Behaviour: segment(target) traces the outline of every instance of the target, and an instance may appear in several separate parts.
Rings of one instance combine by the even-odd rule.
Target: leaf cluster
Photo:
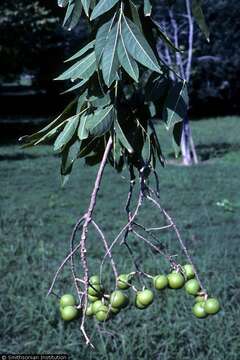
[[[60,152],[62,159],[61,172],[62,176],[68,176],[76,159],[84,158],[87,165],[94,165],[100,162],[109,136],[113,138],[113,145],[108,158],[109,163],[118,171],[122,170],[124,165],[130,165],[135,167],[139,170],[143,168],[155,169],[158,159],[163,166],[164,160],[158,134],[156,130],[156,124],[160,121],[164,122],[166,129],[172,133],[176,150],[180,143],[181,133],[181,123],[186,113],[188,105],[188,99],[186,82],[177,75],[178,81],[174,82],[170,79],[169,71],[173,71],[160,61],[156,48],[156,41],[158,36],[174,51],[178,51],[158,24],[151,17],[152,7],[149,0],[140,1],[126,0],[100,0],[96,2],[89,0],[59,0],[59,5],[66,8],[64,23],[70,29],[77,25],[81,15],[87,19],[91,29],[89,42],[65,62],[71,64],[56,80],[68,81],[71,85],[67,91],[76,93],[76,97],[68,107],[49,125],[35,134],[21,138],[27,146],[34,146],[46,142],[54,140],[54,151]]]

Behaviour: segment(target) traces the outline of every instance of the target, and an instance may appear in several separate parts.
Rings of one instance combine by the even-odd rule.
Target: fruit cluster
[[[114,316],[129,304],[129,298],[124,291],[131,288],[135,291],[134,304],[137,309],[146,309],[154,300],[154,292],[150,289],[145,288],[139,292],[132,283],[132,279],[136,273],[131,273],[129,274],[120,274],[117,280],[117,289],[110,294],[106,294],[104,289],[101,284],[99,276],[95,275],[90,277],[88,289],[88,298],[89,302],[86,311],[86,316],[94,316],[99,321],[105,321]],[[187,293],[191,295],[195,296],[195,304],[192,309],[194,315],[199,318],[205,318],[206,316],[216,314],[220,309],[220,305],[217,299],[213,298],[208,298],[207,294],[203,293],[197,280],[192,266],[189,263],[178,269],[172,271],[167,275],[157,275],[152,277],[153,285],[156,290],[161,291],[166,288],[179,289],[184,286]],[[67,321],[75,319],[78,315],[78,311],[76,305],[74,297],[70,294],[64,294],[60,300],[60,312],[63,320]]]

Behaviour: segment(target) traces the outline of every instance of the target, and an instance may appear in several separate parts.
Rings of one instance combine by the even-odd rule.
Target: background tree
[[[63,23],[70,29],[77,25],[82,14],[88,19],[90,30],[88,43],[66,61],[73,63],[56,80],[70,80],[71,84],[67,92],[76,92],[76,96],[60,116],[47,126],[35,134],[21,138],[25,147],[37,145],[54,139],[54,151],[61,155],[61,172],[64,184],[71,173],[73,165],[77,159],[84,158],[87,165],[99,165],[88,208],[83,216],[77,221],[70,239],[70,251],[56,272],[48,294],[52,293],[57,277],[66,263],[70,261],[73,280],[79,300],[77,307],[81,314],[81,330],[88,344],[92,343],[85,329],[85,321],[88,314],[88,301],[94,301],[93,305],[97,320],[106,321],[115,310],[119,310],[127,305],[128,297],[116,289],[126,285],[135,293],[135,306],[143,308],[151,304],[153,297],[152,291],[146,288],[145,280],[154,278],[144,270],[144,264],[139,264],[132,249],[129,238],[133,236],[155,250],[157,254],[162,255],[174,271],[166,278],[171,288],[181,288],[190,277],[189,272],[182,267],[169,252],[167,246],[159,242],[155,245],[156,238],[155,231],[169,230],[175,234],[189,263],[195,285],[186,288],[186,292],[201,295],[201,314],[195,312],[196,316],[202,317],[208,314],[208,295],[198,275],[177,227],[168,212],[161,206],[159,196],[160,187],[157,172],[157,160],[164,166],[164,160],[158,135],[156,124],[161,121],[173,136],[176,146],[180,146],[182,123],[187,111],[188,101],[186,80],[181,77],[158,58],[156,46],[157,32],[165,42],[177,51],[176,47],[150,17],[152,6],[148,0],[140,1],[101,0],[94,4],[89,0],[59,0],[59,6],[66,6],[66,15]],[[126,203],[127,221],[110,245],[101,228],[94,220],[94,210],[105,167],[108,162],[118,172],[128,168],[130,185]],[[99,270],[100,276],[89,277],[89,269],[87,243],[89,228],[93,227],[101,239],[105,253]],[[119,275],[113,252],[114,248],[121,244],[126,245],[136,270],[125,277]],[[162,215],[162,223],[150,228],[139,222],[140,208],[148,202]],[[101,286],[103,267],[108,258],[115,284],[115,289],[110,295]],[[74,307],[66,314],[64,309],[68,303],[74,304],[68,295],[66,302],[61,297],[60,309],[64,319],[69,320],[75,317],[77,312]],[[199,0],[194,0],[192,4],[194,12],[201,27],[207,32]],[[137,173],[137,201],[135,205],[132,197]],[[75,258],[80,251],[80,271],[76,271]],[[131,277],[137,277],[138,287],[130,283]],[[76,234],[80,229],[81,235],[79,242],[75,244]],[[102,310],[95,309],[98,300]],[[176,76],[173,80],[169,74],[173,71]],[[219,308],[218,302],[213,313],[217,312]],[[155,185],[154,189],[151,184],[153,178]],[[202,313],[203,305],[207,310]]]

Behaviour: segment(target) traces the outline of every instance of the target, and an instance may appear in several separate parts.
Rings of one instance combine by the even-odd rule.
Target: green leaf
[[[63,92],[60,94],[65,94],[69,92],[73,91],[83,86],[88,80],[85,79],[80,81],[79,82]]]
[[[71,14],[71,20],[68,26],[68,29],[69,31],[73,29],[78,23],[81,16],[82,9],[82,5],[81,0],[75,0],[75,5],[73,10]]]
[[[66,7],[68,4],[69,0],[58,0],[58,6],[61,7]]]
[[[60,150],[72,139],[73,135],[74,135],[79,123],[79,114],[75,115],[68,119],[67,123],[63,130],[58,136],[54,143],[54,151],[58,151]]]
[[[43,138],[45,135],[50,134],[48,137],[52,136],[59,130],[59,126],[63,126],[68,118],[69,118],[70,114],[72,114],[74,105],[76,104],[76,99],[70,103],[58,117],[49,124],[42,129],[37,132],[30,135],[27,135],[20,138],[19,141],[22,142],[26,143],[23,147],[27,147],[35,145],[35,142]]]
[[[78,130],[78,138],[81,140],[87,139],[89,134],[88,129],[87,131],[86,123],[88,119],[89,115],[87,114],[83,114],[80,119],[80,122]]]
[[[174,45],[174,44],[168,36],[163,30],[158,22],[152,19],[151,19],[152,21],[156,26],[157,27],[160,38],[164,41],[166,45],[173,49],[173,50],[177,52],[181,52],[181,50]]]
[[[143,32],[142,25],[139,14],[138,9],[138,7],[130,0],[129,1],[131,12],[132,17],[133,21],[137,26],[141,32]]]
[[[114,130],[115,128],[116,137],[127,150],[129,153],[133,153],[134,151],[131,145],[127,139],[117,119],[118,118],[115,118],[114,123]]]
[[[179,122],[175,124],[173,128],[172,141],[175,154],[176,159],[178,157],[180,153],[180,149],[181,141],[182,136],[183,122]]]
[[[96,35],[95,50],[95,54],[97,63],[99,64],[101,60],[104,49],[104,48],[106,45],[108,38],[110,32],[114,23],[116,13],[111,20],[101,26],[98,31]]]
[[[112,105],[103,109],[95,111],[93,115],[89,117],[89,119],[86,125],[87,130],[91,133],[89,134],[97,137],[101,136],[110,130],[113,121],[114,109]]]
[[[96,68],[96,62],[95,53],[93,52],[91,53],[80,60],[73,65],[67,70],[54,80],[64,80],[71,79],[73,80],[79,78],[83,79],[87,79],[92,75]]]
[[[76,53],[72,56],[66,60],[64,61],[67,62],[77,59],[76,58],[82,57],[81,56],[83,55],[89,50],[93,48],[95,44],[95,40],[92,41],[86,45]]]
[[[74,163],[78,156],[78,154],[80,150],[81,142],[78,140],[77,139],[74,143],[69,146],[65,146],[65,147],[62,152],[61,172],[61,175],[66,175],[71,173],[72,167]]]
[[[118,57],[120,64],[124,69],[134,80],[134,81],[138,82],[139,75],[139,71],[137,63],[131,56],[128,52],[124,43],[124,41],[121,32],[121,28],[120,30],[120,35],[117,49]]]
[[[64,20],[63,21],[63,26],[65,26],[67,22],[70,18],[73,12],[75,4],[74,3],[72,0],[70,0],[68,4],[67,10],[65,16]]]
[[[146,165],[147,164],[150,162],[151,156],[151,145],[150,138],[149,134],[146,134],[145,140],[142,150],[141,154],[143,159]]]
[[[80,113],[82,109],[82,108],[85,103],[87,96],[87,90],[85,90],[85,92],[79,96],[77,102],[77,106],[76,113]]]
[[[102,63],[102,72],[104,81],[107,86],[110,87],[114,80],[116,80],[117,76],[117,72],[119,64],[117,53],[118,36],[119,36],[120,21],[119,20],[115,26],[114,26],[110,32],[108,37],[106,46],[104,48],[102,60],[101,65]]]
[[[90,9],[91,0],[81,0],[83,8],[84,8],[84,11],[87,17],[89,16],[89,7]]]
[[[147,16],[151,16],[152,8],[152,6],[149,0],[144,0],[144,15]]]
[[[185,80],[182,82],[176,82],[171,86],[166,99],[163,109],[163,120],[166,124],[166,127],[168,131],[171,127],[172,127],[178,122],[182,121],[186,114],[188,106],[188,97],[186,81]]]
[[[89,99],[89,101],[93,107],[100,108],[106,107],[105,106],[110,104],[111,100],[109,93],[108,93],[103,96],[98,97],[96,96],[91,96]]]
[[[205,19],[202,9],[201,4],[201,0],[192,0],[192,12],[199,26],[199,27],[204,34],[208,42],[210,41],[209,35],[210,36],[209,30],[207,25]]]
[[[123,39],[127,49],[133,58],[143,65],[150,69],[159,73],[162,73],[152,49],[151,48],[141,32],[137,26],[130,20],[123,15],[122,32]]]
[[[93,10],[91,15],[90,20],[94,20],[94,19],[110,10],[119,0],[100,0]]]

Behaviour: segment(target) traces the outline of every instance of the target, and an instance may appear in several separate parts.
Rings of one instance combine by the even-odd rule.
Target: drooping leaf
[[[82,10],[82,5],[81,0],[75,0],[75,5],[73,10],[71,14],[71,20],[68,26],[68,29],[69,31],[73,29],[78,23],[81,16]]]
[[[79,114],[76,115],[69,118],[66,125],[60,134],[59,134],[54,143],[54,151],[58,151],[60,150],[72,139],[73,135],[74,135],[79,123]]]
[[[145,141],[143,146],[141,154],[144,162],[145,164],[149,164],[151,157],[151,143],[149,134],[147,133],[145,137]]]
[[[83,106],[86,100],[87,94],[87,90],[85,90],[84,93],[79,96],[77,102],[76,114],[81,112]]]
[[[112,105],[103,109],[95,111],[90,117],[86,125],[87,130],[89,131],[91,136],[92,135],[98,137],[103,135],[108,131],[109,131],[113,122],[114,117],[114,109]]]
[[[109,34],[111,30],[115,20],[115,14],[111,20],[101,26],[98,31],[96,35],[95,50],[95,54],[97,63],[99,64],[101,60],[103,52],[107,42]]]
[[[117,139],[121,142],[122,145],[126,148],[129,153],[133,153],[134,151],[126,136],[123,131],[117,119],[118,118],[115,118],[114,123],[114,127]]]
[[[182,136],[183,122],[179,122],[175,124],[173,128],[172,141],[175,154],[176,159],[179,155],[180,151],[181,140]]]
[[[120,28],[120,33],[117,50],[118,56],[118,57],[120,64],[124,69],[134,80],[134,81],[138,82],[139,74],[139,69],[137,63],[131,56],[128,52],[121,33],[121,29]]]
[[[88,129],[87,131],[86,123],[88,119],[89,115],[87,114],[83,114],[80,119],[80,123],[78,129],[78,138],[81,140],[87,139],[89,134]]]
[[[91,15],[90,20],[92,20],[96,19],[96,18],[110,10],[119,0],[100,0],[94,8]]]
[[[106,95],[100,96],[99,97],[95,96],[91,96],[89,99],[89,101],[93,107],[100,108],[106,107],[105,106],[110,104],[111,100],[110,95],[108,92]]]
[[[104,48],[102,60],[101,65],[102,63],[102,72],[104,81],[107,86],[110,87],[114,80],[116,80],[117,76],[117,72],[119,64],[118,56],[117,55],[117,51],[118,39],[119,35],[120,21],[118,21],[115,25],[110,32],[108,37],[106,46]]]
[[[150,2],[150,0],[144,0],[144,15],[146,16],[150,16],[152,11],[152,6]]]
[[[128,51],[133,58],[140,63],[150,69],[159,73],[162,73],[152,49],[137,26],[129,19],[123,15],[122,28],[122,34],[124,42]]]
[[[77,59],[76,58],[82,57],[81,56],[83,55],[89,50],[93,48],[95,44],[95,40],[94,40],[90,42],[81,49],[76,53],[72,56],[66,60],[64,61],[67,62]]]
[[[175,51],[177,52],[181,52],[181,50],[174,45],[174,44],[168,36],[163,30],[158,22],[152,19],[151,19],[153,23],[154,23],[158,30],[158,33],[160,37],[164,42],[164,43]]]
[[[58,6],[61,7],[66,7],[68,4],[69,0],[58,0]]]
[[[210,41],[209,35],[210,36],[209,30],[207,25],[205,19],[202,9],[201,4],[201,0],[192,0],[192,12],[199,26],[199,27],[204,34],[208,42],[209,41]]]
[[[73,12],[74,8],[75,5],[73,0],[70,0],[68,3],[68,5],[65,16],[63,22],[63,26],[65,26],[68,21],[69,23],[69,20]]]
[[[188,106],[188,97],[186,81],[181,82],[174,82],[170,88],[163,109],[163,120],[165,123],[168,130],[172,127],[178,122],[182,121],[186,114]]]
[[[89,10],[91,2],[91,0],[81,0],[84,11],[87,17],[89,16]]]
[[[90,74],[91,76],[95,70],[96,66],[96,61],[95,54],[96,53],[92,52],[90,54],[86,56],[82,59],[78,61],[63,73],[58,77],[54,80],[62,80],[73,79],[73,80],[78,78],[83,79],[88,79]]]
[[[138,7],[134,4],[132,0],[129,0],[129,1],[131,12],[132,17],[133,21],[137,26],[141,32],[143,32],[142,25],[139,14],[138,9]]]
[[[74,143],[68,146],[65,146],[62,152],[61,157],[62,155],[61,168],[61,173],[62,175],[66,175],[71,173],[72,167],[74,163],[77,158],[78,154],[80,150],[81,142],[77,139]]]
[[[80,88],[81,87],[86,84],[87,80],[85,79],[80,81],[79,81],[74,85],[72,86],[68,89],[61,93],[61,94],[65,94]]]
[[[35,142],[43,138],[43,136],[44,136],[50,132],[51,132],[50,137],[56,133],[59,129],[58,126],[64,125],[67,118],[68,119],[73,112],[73,109],[76,103],[76,99],[74,99],[64,110],[60,115],[49,124],[42,129],[35,133],[21,137],[19,140],[20,142],[25,143],[24,147],[27,147],[35,145]],[[57,129],[56,131],[54,130]]]

